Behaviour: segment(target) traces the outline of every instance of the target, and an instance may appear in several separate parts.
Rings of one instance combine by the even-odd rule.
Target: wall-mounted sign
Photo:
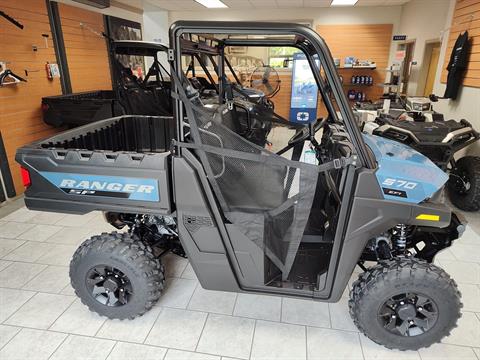
[[[395,56],[395,60],[398,61],[402,61],[404,60],[406,55],[406,51],[404,50],[398,50],[400,51],[396,51]]]
[[[393,41],[405,41],[407,39],[407,35],[394,35],[393,37]]]
[[[293,55],[292,83],[291,100],[290,113],[289,120],[293,122],[306,123],[316,120],[318,91],[317,85],[313,74],[305,54],[301,53],[297,53]]]

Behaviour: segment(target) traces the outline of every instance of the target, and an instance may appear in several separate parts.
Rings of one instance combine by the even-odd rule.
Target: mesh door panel
[[[226,107],[220,107],[216,112],[193,105],[190,109],[189,121],[192,129],[191,133],[195,143],[199,144],[199,155],[226,218],[240,229],[250,240],[263,249],[265,253],[282,272],[283,279],[287,278],[303,235],[310,212],[318,178],[318,172],[316,166],[295,162],[279,156],[246,140],[223,124],[225,118],[231,123],[229,111]],[[209,148],[201,147],[206,144]]]

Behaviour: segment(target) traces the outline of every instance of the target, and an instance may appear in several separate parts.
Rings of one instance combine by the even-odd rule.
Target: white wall
[[[143,24],[143,40],[158,42],[168,45],[169,43],[169,29],[168,12],[148,3],[144,3]],[[160,61],[168,70],[167,55],[163,53],[158,56]],[[147,69],[151,64],[150,57],[146,57],[146,63]]]
[[[415,46],[413,59],[418,64],[412,67],[408,90],[409,95],[423,95],[425,80],[421,75],[425,75],[421,72],[423,62],[431,60],[425,54],[425,47],[428,41],[440,41],[440,36],[443,29],[445,29],[445,21],[449,10],[450,0],[413,0],[402,6],[400,24],[398,30],[400,34],[407,35],[409,40],[415,40]]]
[[[435,110],[444,114],[447,119],[456,119],[458,120],[463,118],[469,121],[477,131],[480,131],[480,88],[466,87],[461,86],[459,95],[455,101],[447,100],[440,100],[435,106]],[[445,56],[449,57],[451,55],[446,53],[449,34],[448,32],[444,34],[437,73],[434,88],[435,95],[443,96],[446,86],[446,85],[440,82],[441,74],[444,66]],[[451,27],[455,4],[455,0],[450,0],[450,5],[447,18],[444,24],[444,29]],[[466,152],[468,154],[480,155],[480,144],[477,142],[468,148]]]
[[[143,37],[145,41],[151,41],[160,42],[164,44],[168,44],[169,40],[169,32],[168,34],[169,27],[168,12],[150,4],[145,2],[144,6],[143,21]]]
[[[409,95],[423,95],[424,80],[421,73],[423,62],[429,60],[425,53],[425,47],[428,42],[435,41],[442,41],[442,47],[434,87],[434,93],[440,96],[444,94],[446,85],[440,82],[441,74],[444,66],[445,56],[451,56],[446,51],[449,34],[447,29],[451,26],[456,0],[412,0],[402,7],[400,22],[397,32],[408,36],[408,40],[415,40],[415,47],[413,60],[418,62],[412,69],[409,85]],[[462,87],[456,101],[441,100],[434,105],[435,110],[444,114],[446,119],[454,119],[459,120],[463,118],[471,122],[477,130],[480,130],[480,88]],[[480,154],[480,144],[476,143],[467,149],[466,153]]]

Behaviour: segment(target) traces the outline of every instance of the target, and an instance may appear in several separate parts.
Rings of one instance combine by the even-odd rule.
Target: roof
[[[168,46],[160,43],[154,42],[143,41],[133,40],[116,40],[112,42],[116,54],[130,55],[143,56],[153,56],[159,52],[167,52]]]

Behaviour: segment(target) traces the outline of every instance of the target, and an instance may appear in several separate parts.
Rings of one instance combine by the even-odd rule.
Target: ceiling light
[[[353,6],[359,1],[357,0],[332,0],[330,7],[331,6]]]
[[[198,3],[208,8],[227,8],[228,6],[221,1],[219,0],[194,0]]]

